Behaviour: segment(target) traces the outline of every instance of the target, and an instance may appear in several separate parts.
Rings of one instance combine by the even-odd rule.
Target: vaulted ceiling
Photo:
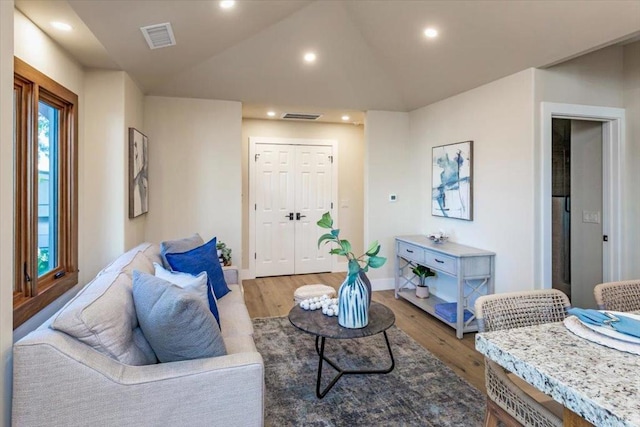
[[[216,1],[16,0],[16,7],[86,66],[127,71],[147,95],[191,97],[243,101],[246,115],[262,115],[267,107],[300,112],[388,110],[409,111],[530,67],[544,67],[640,35],[640,0],[574,1],[355,1],[238,1],[233,9],[223,10]],[[177,42],[175,46],[150,50],[139,27],[170,21]],[[63,34],[51,27],[50,21],[67,20],[75,29]],[[438,38],[428,39],[422,33],[427,26],[439,30]],[[317,60],[312,64],[305,63],[301,57],[308,51],[316,52]]]

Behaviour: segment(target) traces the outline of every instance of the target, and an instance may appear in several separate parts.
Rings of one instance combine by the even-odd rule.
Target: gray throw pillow
[[[141,330],[154,351],[159,361],[165,362],[222,356],[227,354],[224,342],[217,322],[206,303],[197,293],[189,290],[183,289],[164,280],[142,272],[134,271],[133,276],[133,298]]]
[[[172,270],[166,258],[166,253],[183,253],[201,246],[205,243],[199,234],[195,233],[194,235],[185,238],[160,242],[160,254],[164,268],[168,270]]]

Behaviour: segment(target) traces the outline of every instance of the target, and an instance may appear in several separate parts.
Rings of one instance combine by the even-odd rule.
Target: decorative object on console
[[[357,257],[353,254],[351,244],[346,240],[339,238],[340,229],[333,229],[333,220],[327,211],[317,223],[319,227],[332,230],[330,232],[321,236],[318,241],[318,248],[323,243],[334,243],[339,246],[330,250],[330,254],[346,256],[348,263],[348,275],[339,290],[338,303],[338,324],[346,328],[362,328],[368,325],[368,311],[371,300],[371,285],[365,273],[371,268],[381,267],[386,262],[386,258],[378,256],[380,249],[379,241],[374,241],[363,255]]]
[[[129,128],[129,218],[134,218],[148,212],[148,202],[149,198],[148,191],[148,138],[135,128]]]
[[[432,152],[432,215],[467,220],[473,220],[472,180],[473,164],[473,140],[463,142],[433,147]]]
[[[432,277],[436,276],[436,273],[428,267],[419,264],[412,268],[412,272],[418,277],[420,281],[418,285],[416,285],[416,297],[421,298],[429,298],[430,293],[428,285],[426,285],[426,280],[428,277]]]
[[[231,254],[232,250],[229,248],[227,246],[224,242],[218,242],[216,246],[218,256],[222,265],[226,266],[230,266],[232,261],[231,258]]]
[[[443,231],[441,230],[436,233],[432,233],[427,236],[427,237],[435,243],[438,244],[442,243],[448,240],[449,236]]]

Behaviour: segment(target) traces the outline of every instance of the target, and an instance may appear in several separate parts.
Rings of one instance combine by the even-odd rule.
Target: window
[[[77,95],[68,90],[22,61],[14,58],[14,142],[15,164],[15,244],[14,329],[76,284],[78,275],[77,224]]]

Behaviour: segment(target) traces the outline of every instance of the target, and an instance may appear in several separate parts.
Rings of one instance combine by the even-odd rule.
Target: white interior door
[[[257,144],[256,149],[256,214],[255,218],[256,244],[255,258],[256,262],[256,276],[265,276],[288,275],[294,271],[294,240],[295,236],[294,207],[294,182],[295,152],[294,147],[287,145],[277,145]]]
[[[332,147],[324,146],[296,146],[296,155],[295,210],[296,214],[295,231],[295,274],[302,274],[331,271],[331,261],[327,248],[323,247],[319,249],[317,245],[318,238],[326,231],[317,226],[317,222],[323,214],[331,209],[332,173]]]
[[[324,212],[331,211],[332,191],[332,147],[326,146],[288,145],[280,144],[256,144],[255,170],[256,174],[255,190],[256,194],[255,219],[255,277],[302,274],[331,271],[331,259],[326,248],[318,249],[317,243],[322,231],[316,224]]]
[[[571,301],[573,306],[588,308],[596,308],[593,290],[596,285],[603,282],[603,245],[607,244],[603,239],[603,174],[602,170],[603,160],[602,124],[598,122],[574,120],[571,123],[571,231]]]

